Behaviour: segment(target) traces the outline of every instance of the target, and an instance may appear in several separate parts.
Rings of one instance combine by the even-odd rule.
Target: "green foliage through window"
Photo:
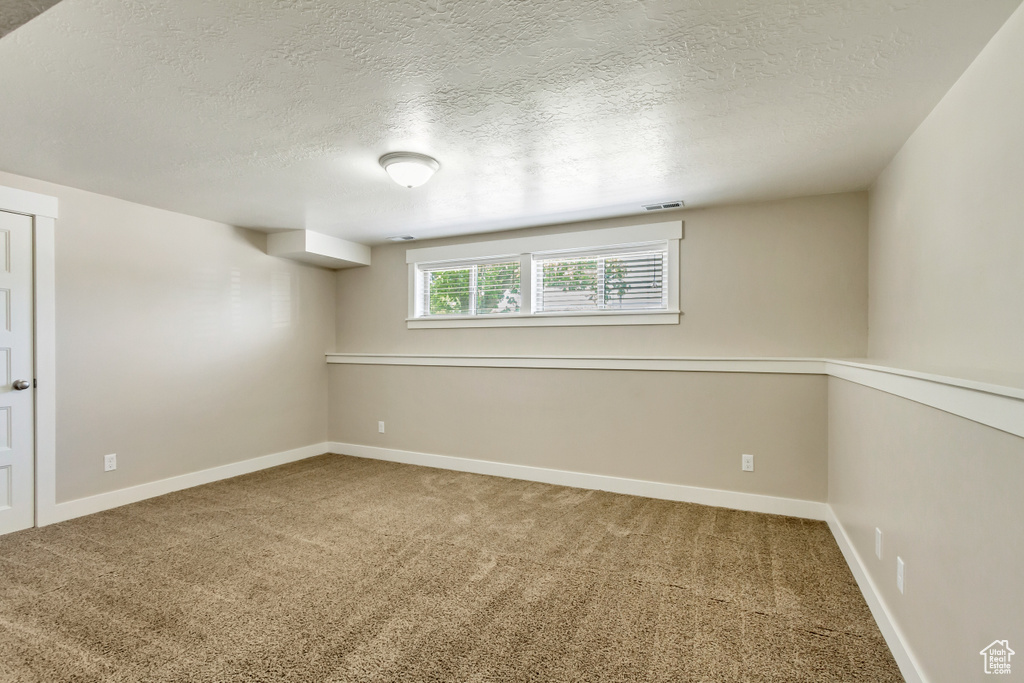
[[[478,314],[509,313],[518,313],[520,309],[520,262],[510,262],[484,265],[478,266],[477,277],[477,302],[476,309]]]
[[[622,249],[596,249],[592,251],[535,253],[528,256],[532,261],[532,301],[522,302],[521,258],[489,262],[459,261],[418,265],[420,299],[417,305],[417,316],[462,316],[520,314],[525,304],[527,313],[580,313],[610,311],[655,311],[668,309],[669,297],[665,281],[669,253],[663,248],[641,248],[624,245]]]
[[[521,282],[519,261],[464,266],[450,269],[424,270],[424,281],[425,309],[428,315],[466,315],[518,313],[521,305],[520,287]]]
[[[445,315],[449,314],[466,315],[470,313],[471,298],[470,285],[472,270],[468,268],[434,271],[426,273],[429,295],[429,315]]]

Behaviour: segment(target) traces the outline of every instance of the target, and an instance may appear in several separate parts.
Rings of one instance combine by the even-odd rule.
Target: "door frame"
[[[0,186],[0,211],[25,215],[33,219],[33,349],[35,386],[34,390],[35,456],[34,490],[35,504],[34,524],[38,527],[58,521],[56,513],[56,393],[55,278],[55,225],[58,214],[58,198],[4,186]]]

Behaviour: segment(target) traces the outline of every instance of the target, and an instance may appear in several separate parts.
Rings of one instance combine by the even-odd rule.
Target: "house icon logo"
[[[995,640],[980,652],[984,659],[984,674],[1011,674],[1011,658],[1015,653],[1009,646],[1007,640]]]

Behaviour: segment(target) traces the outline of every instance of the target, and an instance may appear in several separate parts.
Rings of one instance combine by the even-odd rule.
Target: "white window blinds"
[[[510,314],[520,312],[521,300],[520,290],[521,280],[521,266],[519,260],[487,263],[439,264],[424,266],[420,269],[422,294],[421,311],[425,316]]]
[[[665,283],[665,272],[667,257],[667,247],[654,248],[647,246],[641,248],[534,255],[534,310],[538,313],[596,311],[664,310],[668,308],[668,292]]]
[[[408,328],[567,326],[678,324],[680,316],[680,244],[683,237],[681,221],[668,222],[425,247],[406,250],[409,275]]]

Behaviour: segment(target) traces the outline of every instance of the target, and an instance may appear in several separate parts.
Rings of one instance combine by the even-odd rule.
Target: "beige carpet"
[[[0,537],[0,680],[7,681],[717,681],[898,681],[902,678],[825,524],[821,523],[336,456],[321,457],[170,495],[61,524]]]

